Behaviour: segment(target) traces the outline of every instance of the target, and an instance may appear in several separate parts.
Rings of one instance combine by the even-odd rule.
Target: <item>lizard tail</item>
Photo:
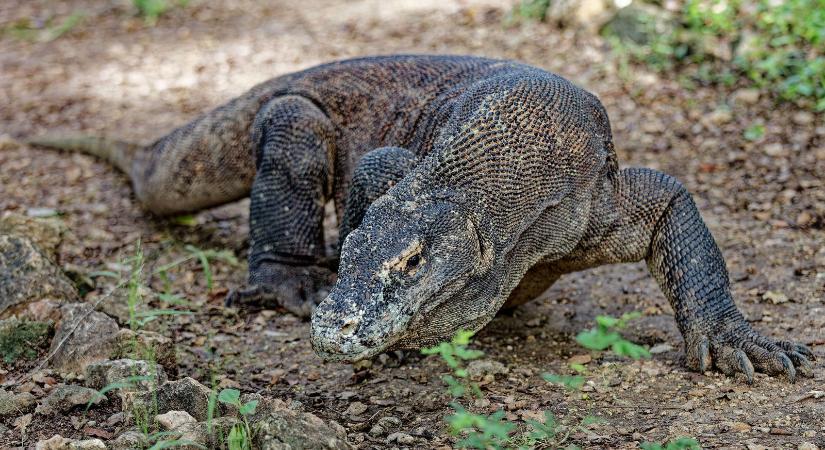
[[[136,155],[144,146],[139,144],[101,137],[93,136],[43,136],[24,140],[30,145],[54,149],[76,151],[98,157],[108,162],[126,174],[131,175],[132,164]]]

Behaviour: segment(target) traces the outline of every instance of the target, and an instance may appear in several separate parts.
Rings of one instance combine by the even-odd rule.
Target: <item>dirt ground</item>
[[[605,267],[565,277],[539,299],[493,321],[478,335],[474,346],[509,370],[481,386],[488,400],[475,403],[475,411],[506,410],[510,419],[522,420],[548,408],[567,425],[593,414],[606,421],[571,435],[567,442],[586,448],[637,448],[639,443],[691,435],[708,448],[795,448],[804,442],[825,446],[825,267],[825,128],[822,117],[734,87],[683,86],[676,74],[656,74],[636,65],[623,72],[601,37],[540,23],[502,25],[513,4],[503,0],[459,1],[419,0],[338,2],[329,0],[195,0],[166,14],[152,27],[135,17],[127,1],[71,0],[8,0],[0,4],[0,22],[5,28],[23,18],[85,14],[80,24],[58,39],[44,43],[0,34],[0,133],[16,137],[58,131],[79,131],[148,141],[267,78],[330,60],[362,55],[400,53],[458,53],[517,59],[559,73],[600,96],[610,115],[621,164],[652,167],[675,175],[688,186],[726,258],[737,303],[759,332],[808,344],[819,357],[813,376],[794,383],[758,375],[753,386],[717,373],[697,374],[685,369],[681,341],[668,303],[642,265]],[[176,339],[181,374],[301,403],[306,410],[346,426],[351,443],[365,449],[398,446],[367,433],[378,418],[399,417],[402,431],[415,437],[414,449],[452,445],[442,418],[450,411],[440,376],[447,370],[439,361],[410,353],[380,358],[356,373],[351,365],[322,362],[310,349],[307,323],[278,311],[249,314],[222,307],[223,295],[244,281],[246,267],[214,262],[215,284],[210,292],[197,263],[172,272],[172,290],[190,300],[194,313],[151,325]],[[151,268],[185,254],[184,245],[231,250],[244,260],[247,210],[245,201],[198,214],[196,225],[180,225],[150,217],[136,204],[125,177],[90,157],[13,146],[0,150],[0,210],[24,213],[32,208],[57,209],[70,231],[61,248],[59,263],[76,271],[117,270],[140,238]],[[586,353],[572,338],[599,314],[617,314],[643,311],[626,335],[644,345],[668,344],[649,361],[632,362],[605,354],[586,364],[591,374],[584,398],[542,381],[542,372],[566,373],[568,358]],[[34,426],[23,445],[54,435],[82,437],[66,420]],[[766,135],[754,143],[742,138],[745,128],[764,123]],[[21,437],[9,421],[0,446],[20,445]],[[100,278],[101,285],[85,297],[90,302],[107,291],[112,282]],[[366,412],[352,415],[346,411],[354,401],[368,405]],[[151,286],[160,290],[161,280],[151,279]]]

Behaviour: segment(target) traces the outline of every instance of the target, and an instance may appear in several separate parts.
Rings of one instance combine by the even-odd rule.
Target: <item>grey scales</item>
[[[326,360],[355,361],[394,349],[415,348],[445,340],[461,329],[478,331],[502,308],[516,306],[537,297],[564,274],[606,264],[644,261],[674,309],[676,323],[684,338],[687,367],[701,372],[715,368],[729,375],[742,373],[750,383],[756,371],[789,378],[811,374],[812,352],[802,344],[771,339],[754,331],[734,303],[724,259],[685,187],[669,175],[651,169],[619,169],[606,111],[596,97],[555,74],[517,62],[466,56],[399,55],[361,58],[330,63],[271,79],[146,146],[97,137],[31,139],[32,144],[83,151],[105,158],[127,174],[144,208],[158,215],[182,214],[251,196],[248,285],[234,290],[226,301],[246,307],[277,306],[311,319],[311,340],[316,353]],[[334,201],[340,232],[339,255],[326,255],[322,222],[327,201]]]

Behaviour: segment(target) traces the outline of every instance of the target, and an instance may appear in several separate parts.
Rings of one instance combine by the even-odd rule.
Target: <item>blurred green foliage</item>
[[[73,30],[85,18],[81,12],[76,12],[60,20],[55,17],[51,17],[44,21],[39,21],[29,18],[21,19],[5,25],[0,26],[0,35],[5,34],[17,39],[22,40],[41,42],[49,42],[54,40]]]
[[[157,21],[159,17],[171,9],[177,4],[179,6],[186,6],[189,0],[178,0],[174,1],[170,0],[132,0],[133,5],[137,10],[140,16],[144,17],[147,24],[154,25]]]
[[[508,22],[514,23],[521,19],[542,21],[546,19],[547,11],[551,2],[550,0],[521,0],[511,12]]]
[[[651,4],[639,3],[623,9],[603,29],[603,34],[613,45],[619,55],[648,65],[658,70],[680,69],[690,71],[699,80],[731,84],[742,76],[761,89],[772,92],[781,98],[818,111],[825,111],[825,0],[685,0],[679,10],[668,11]]]

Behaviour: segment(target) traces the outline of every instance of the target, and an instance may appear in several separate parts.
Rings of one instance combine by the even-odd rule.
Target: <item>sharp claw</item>
[[[777,357],[781,363],[784,368],[784,371],[788,378],[791,383],[795,383],[796,374],[796,370],[792,361],[787,355],[783,353],[778,353]]]
[[[753,385],[754,373],[754,368],[752,364],[747,356],[744,351],[740,350],[736,350],[735,355],[734,355],[737,361],[739,370],[746,376],[747,382],[749,385]]]
[[[812,361],[816,361],[816,357],[814,353],[806,346],[801,344],[795,344],[795,349],[794,347],[795,352],[799,353],[804,356],[807,360]]]
[[[792,361],[796,367],[799,373],[803,376],[808,377],[812,376],[813,372],[813,368],[811,364],[804,355],[794,351],[787,354]]]
[[[704,373],[710,368],[712,363],[709,350],[709,343],[707,338],[703,337],[700,342],[698,346],[699,365],[699,369],[700,373]]]

